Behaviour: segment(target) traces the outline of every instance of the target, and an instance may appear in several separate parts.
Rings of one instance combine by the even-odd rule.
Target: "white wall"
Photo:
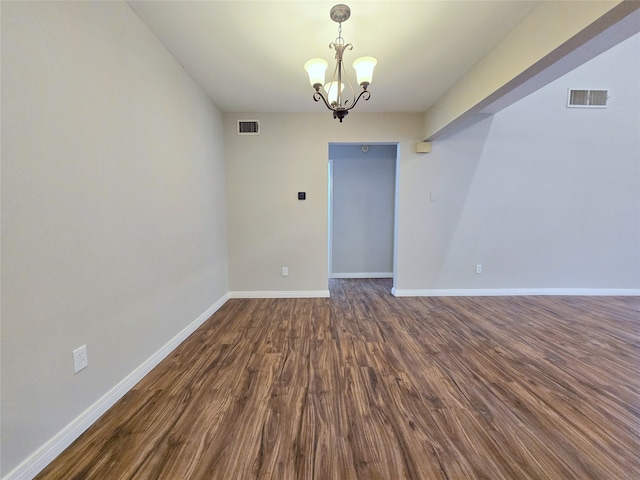
[[[3,476],[73,420],[228,292],[225,174],[222,141],[222,115],[125,3],[116,2],[1,2],[2,13],[2,431],[2,468]],[[88,347],[89,368],[74,374],[71,350],[84,344]]]
[[[553,288],[558,289],[639,289],[640,282],[640,35],[636,35],[494,116],[468,129],[434,144],[424,188],[435,192],[436,202],[426,206],[420,217],[432,232],[422,240],[427,252],[419,266],[400,278],[400,288],[449,289]],[[608,109],[566,109],[567,90],[571,88],[609,89],[611,97]],[[484,265],[484,274],[475,275],[475,264]],[[410,260],[405,251],[400,251],[403,266]]]
[[[349,114],[342,124],[333,119],[330,112],[318,105],[319,113],[309,114],[225,113],[225,148],[227,164],[227,183],[229,214],[229,233],[230,289],[235,292],[296,292],[311,295],[328,293],[328,231],[327,163],[329,143],[352,142],[372,144],[377,143],[399,143],[400,175],[406,184],[415,183],[408,176],[426,164],[426,156],[413,153],[413,144],[420,139],[421,114]],[[261,123],[261,136],[236,136],[236,123],[238,119],[258,119]],[[307,201],[297,201],[298,191],[307,191]],[[289,266],[289,277],[281,277],[281,266]],[[409,218],[400,224],[407,230]],[[401,186],[399,202],[403,202],[403,191]],[[412,195],[413,190],[404,188]]]
[[[553,289],[560,291],[637,290],[640,286],[640,187],[639,40],[637,35],[503,111],[456,134],[434,142],[432,154],[413,154],[413,145],[420,137],[420,118],[413,115],[350,114],[341,125],[325,110],[315,114],[225,114],[225,142],[229,212],[230,286],[233,291],[327,291],[327,193],[326,172],[327,146],[330,142],[383,143],[399,142],[397,264],[394,290],[400,294],[425,294],[465,289]],[[567,88],[609,88],[612,94],[610,107],[605,110],[566,109]],[[235,134],[236,119],[261,118],[262,136],[240,137]],[[296,191],[308,191],[307,203],[296,201]],[[290,276],[281,277],[280,266],[289,266]],[[475,264],[483,264],[485,273],[475,274]]]
[[[329,157],[332,163],[331,236],[331,275],[344,278],[355,277],[391,276],[393,272],[395,193],[395,176],[397,152],[397,145],[367,145],[367,151],[362,151],[362,145],[333,144],[329,148]]]

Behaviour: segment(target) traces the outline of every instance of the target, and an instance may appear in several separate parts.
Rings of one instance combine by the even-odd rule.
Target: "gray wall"
[[[410,249],[412,220],[419,212],[412,211],[413,184],[422,180],[411,177],[416,168],[427,163],[428,159],[413,152],[413,145],[419,138],[421,127],[421,114],[366,114],[350,113],[342,124],[333,119],[328,110],[310,114],[225,113],[225,150],[227,170],[230,287],[232,292],[248,295],[269,292],[294,292],[306,295],[328,294],[328,197],[327,174],[328,149],[329,143],[398,143],[399,173],[399,203],[406,206],[406,222],[403,226],[406,236],[400,235],[398,250],[404,245]],[[235,133],[237,119],[260,119],[261,136],[240,136]],[[307,191],[307,201],[297,201],[298,191]],[[281,266],[289,266],[289,276],[281,277]]]
[[[639,35],[635,36],[498,114],[459,133],[434,142],[432,154],[413,154],[413,144],[421,138],[415,128],[416,116],[404,114],[352,114],[340,125],[325,111],[314,114],[225,113],[225,143],[229,213],[230,284],[233,291],[320,291],[327,288],[327,190],[326,177],[327,145],[332,142],[375,143],[399,143],[395,290],[399,292],[420,294],[460,289],[640,289],[640,162],[639,61]],[[568,88],[609,88],[612,96],[609,108],[601,110],[566,109],[566,97]],[[238,118],[261,118],[262,136],[241,138],[234,133]],[[297,190],[310,192],[306,203],[295,200]],[[279,275],[282,265],[290,266],[289,278]],[[475,274],[476,263],[484,265],[484,274]]]
[[[436,202],[425,205],[419,221],[432,232],[424,238],[424,252],[412,270],[403,270],[400,282],[406,289],[527,288],[639,289],[640,285],[640,74],[640,33],[484,121],[434,144],[423,186],[426,191],[434,192]],[[611,92],[607,109],[582,109],[565,107],[569,88],[607,89]],[[475,275],[475,264],[483,264],[483,275]]]
[[[393,272],[394,235],[395,174],[397,150],[396,145],[368,145],[368,150],[364,153],[361,145],[338,145],[329,146],[329,157],[332,162],[331,237],[331,269],[332,277],[370,277],[391,276]]]
[[[1,2],[2,13],[2,319],[1,476],[39,448],[227,293],[226,202],[221,113],[125,3],[116,2]],[[89,367],[74,375],[71,350],[87,344]]]

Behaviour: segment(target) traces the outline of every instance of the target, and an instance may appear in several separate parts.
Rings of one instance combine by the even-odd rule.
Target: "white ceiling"
[[[313,90],[302,65],[311,57],[324,57],[333,69],[333,55],[328,46],[337,36],[337,25],[329,17],[329,9],[339,1],[147,1],[128,1],[131,7],[224,112],[317,112],[322,106],[312,101]],[[368,112],[424,112],[445,92],[535,8],[541,1],[454,1],[370,1],[348,0],[352,17],[343,24],[342,37],[355,48],[345,53],[345,63],[352,74],[351,62],[360,56],[371,55],[378,59],[371,87],[371,100],[358,105],[358,110]]]

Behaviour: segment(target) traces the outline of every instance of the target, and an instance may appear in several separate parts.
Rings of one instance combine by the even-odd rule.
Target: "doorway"
[[[397,173],[398,144],[372,144],[330,143],[329,148],[328,178],[329,246],[329,278],[393,278],[395,270]]]

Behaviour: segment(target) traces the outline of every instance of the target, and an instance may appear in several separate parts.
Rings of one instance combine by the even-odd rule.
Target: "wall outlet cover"
[[[88,362],[87,349],[86,345],[84,345],[74,350],[73,349],[74,369],[74,373],[77,373],[88,366]]]

